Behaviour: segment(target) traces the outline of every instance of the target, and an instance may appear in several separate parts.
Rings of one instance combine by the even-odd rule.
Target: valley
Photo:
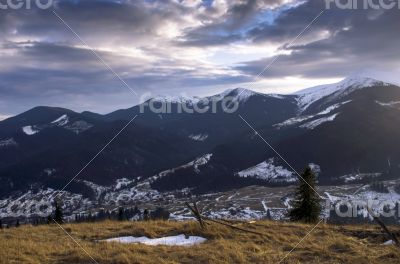
[[[215,218],[285,220],[298,178],[293,168],[300,173],[308,165],[317,175],[322,204],[365,199],[398,201],[398,176],[400,169],[399,137],[400,119],[396,102],[400,99],[400,87],[366,77],[352,76],[338,83],[309,88],[291,95],[266,95],[243,89],[235,89],[205,98],[189,98],[156,97],[150,100],[159,106],[165,103],[175,106],[200,103],[205,100],[214,100],[217,113],[154,113],[150,111],[141,112],[142,104],[101,116],[86,112],[78,113],[62,108],[38,107],[0,122],[0,215],[5,222],[28,219],[44,219],[52,212],[55,197],[61,205],[66,217],[72,222],[78,215],[91,216],[118,211],[120,207],[154,210],[160,207],[170,212],[172,219],[182,220],[191,216],[184,202],[198,201],[205,215]],[[236,100],[239,106],[237,113],[227,113],[222,110],[223,99]],[[96,154],[122,127],[124,131],[100,153]],[[258,136],[260,135],[279,151],[279,156]],[[376,181],[383,186],[379,192],[372,190]],[[330,208],[326,208],[323,216],[328,222]],[[368,220],[364,209],[358,213]],[[133,122],[126,128],[126,121]],[[248,127],[250,123],[257,133]]]

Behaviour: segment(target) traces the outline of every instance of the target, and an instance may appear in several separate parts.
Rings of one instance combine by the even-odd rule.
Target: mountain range
[[[185,97],[159,97],[151,100],[159,110],[166,101],[172,109],[169,113],[152,112],[142,104],[103,115],[91,112],[77,113],[68,109],[41,106],[0,122],[0,199],[46,188],[61,189],[74,178],[65,191],[91,196],[96,194],[89,183],[106,188],[123,179],[129,181],[130,186],[146,182],[150,188],[159,192],[188,189],[196,193],[204,193],[254,185],[280,186],[292,184],[297,180],[295,171],[300,172],[307,166],[311,166],[318,175],[319,184],[337,184],[395,178],[400,169],[400,114],[400,87],[367,77],[352,76],[338,83],[318,86],[287,95],[263,94],[240,88],[230,90],[207,98]],[[205,101],[215,101],[216,112],[194,113],[181,112],[177,109],[198,104],[204,107]],[[238,110],[229,114],[222,109],[225,97],[237,102]],[[129,121],[133,122],[120,132]],[[106,145],[119,132],[119,136]]]

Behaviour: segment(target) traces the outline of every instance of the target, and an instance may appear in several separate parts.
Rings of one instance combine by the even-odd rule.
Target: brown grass
[[[98,223],[68,224],[62,225],[98,263],[126,264],[131,263],[278,263],[309,231],[314,226],[299,224],[262,221],[252,224],[242,224],[241,227],[267,234],[263,236],[233,230],[229,228],[213,224],[202,232],[196,222],[106,222]],[[393,246],[384,246],[380,244],[386,240],[380,233],[379,227],[374,226],[335,226],[322,223],[281,263],[400,263],[400,250]],[[27,226],[0,230],[0,263],[68,263],[79,264],[94,263],[88,255],[61,229],[55,225],[46,225],[37,227]],[[178,234],[197,235],[209,238],[206,243],[191,247],[149,246],[134,244],[127,245],[115,243],[96,242],[99,240],[119,236],[139,236],[158,237]]]

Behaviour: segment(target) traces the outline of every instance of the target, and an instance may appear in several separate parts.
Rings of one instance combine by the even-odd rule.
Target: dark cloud
[[[270,50],[277,47],[282,56],[263,74],[266,79],[293,76],[303,76],[307,78],[323,78],[342,77],[366,67],[379,70],[399,70],[399,54],[397,48],[400,43],[400,10],[377,11],[328,9],[294,44],[288,45],[325,7],[324,1],[316,0],[303,1],[277,0],[166,0],[162,1],[148,0],[95,1],[89,0],[73,1],[65,0],[56,2],[54,9],[90,47],[86,47],[50,10],[0,10],[0,53],[2,61],[0,65],[0,115],[17,113],[30,107],[41,104],[66,106],[79,110],[110,111],[119,107],[127,107],[140,100],[92,53],[91,48],[139,94],[150,91],[154,94],[161,94],[185,92],[194,94],[194,90],[204,87],[209,90],[213,86],[236,87],[252,80],[274,58],[263,55],[263,47]],[[248,61],[232,63],[235,53],[234,47],[239,44],[248,48],[250,54],[254,48],[260,51],[255,60],[253,54]],[[246,50],[240,50],[240,58],[245,58]],[[224,56],[230,56],[229,63],[224,62]],[[217,59],[213,57],[214,52],[218,54]]]
[[[317,78],[327,78],[347,76],[352,73],[367,69],[386,70],[398,70],[399,66],[400,55],[396,50],[400,43],[400,35],[395,33],[400,31],[400,13],[397,9],[378,12],[367,10],[346,10],[332,9],[325,12],[298,41],[289,47],[286,40],[280,49],[285,52],[263,76],[267,78],[274,77],[299,76]],[[277,20],[275,25],[256,30],[250,32],[255,42],[277,42],[295,37],[324,7],[323,5],[312,1],[295,9],[290,10]],[[255,74],[261,71],[275,57],[271,57],[254,61],[244,62],[236,68],[249,74]]]
[[[207,9],[207,12],[198,16],[201,20],[206,21],[204,25],[188,31],[179,43],[180,45],[195,46],[220,46],[241,41],[245,41],[249,39],[249,34],[246,32],[249,28],[255,31],[254,24],[261,20],[270,22],[274,13],[280,13],[282,6],[286,2],[283,0],[248,0],[246,1],[238,0],[227,1],[227,5],[222,7],[220,5],[214,4]],[[262,15],[266,16],[263,20]],[[271,11],[269,13],[265,11]]]

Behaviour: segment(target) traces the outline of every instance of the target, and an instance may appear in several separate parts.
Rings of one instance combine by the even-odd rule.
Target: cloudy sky
[[[149,0],[76,0],[72,1],[55,1],[52,8],[43,10],[37,8],[14,10],[0,10],[0,118],[16,114],[38,105],[45,105],[66,107],[78,111],[89,110],[104,113],[120,108],[130,107],[139,101],[142,94],[165,95],[208,95],[217,93],[229,88],[243,87],[266,93],[288,93],[314,85],[334,82],[349,75],[363,74],[400,84],[400,10],[343,10],[335,8],[327,10],[323,0]],[[274,62],[262,75],[257,76],[270,62]]]

